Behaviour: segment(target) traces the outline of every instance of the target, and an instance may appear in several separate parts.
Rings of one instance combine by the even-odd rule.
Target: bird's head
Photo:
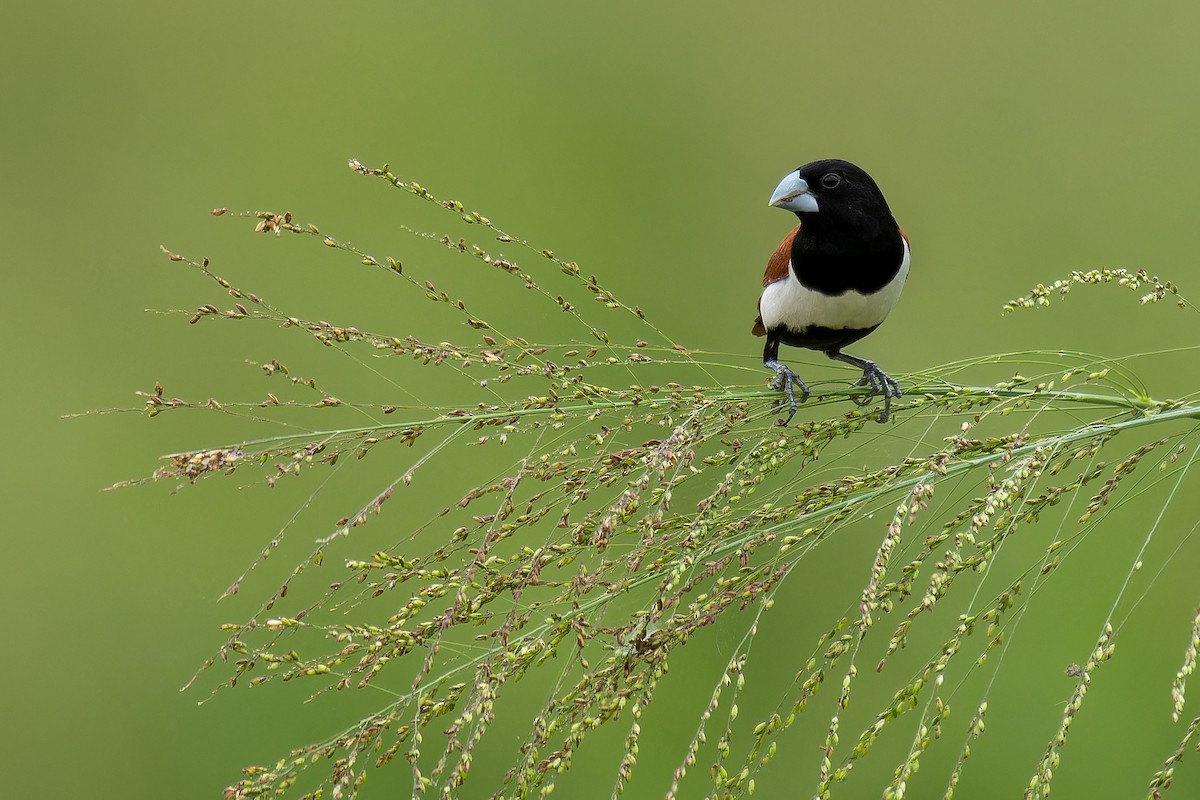
[[[794,170],[784,177],[772,194],[769,205],[791,211],[802,219],[817,215],[832,222],[840,218],[882,216],[889,219],[891,212],[882,193],[872,178],[861,168],[844,160],[825,159],[812,162]]]

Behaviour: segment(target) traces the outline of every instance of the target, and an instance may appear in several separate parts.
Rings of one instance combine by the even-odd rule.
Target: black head
[[[865,224],[868,228],[892,219],[891,212],[881,191],[873,179],[861,168],[847,161],[836,159],[825,159],[811,162],[789,173],[778,186],[771,198],[770,205],[792,211],[807,224],[821,226],[822,221],[837,227],[859,227]]]

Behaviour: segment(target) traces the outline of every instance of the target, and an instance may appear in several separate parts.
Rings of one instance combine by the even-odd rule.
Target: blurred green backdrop
[[[691,346],[757,355],[759,343],[747,335],[762,263],[791,222],[765,202],[783,172],[814,158],[836,156],[862,163],[879,181],[914,244],[914,269],[904,300],[868,353],[897,373],[987,352],[1031,347],[1080,349],[1114,355],[1194,343],[1195,322],[1167,306],[1136,310],[1114,291],[1075,297],[1054,312],[1000,317],[1002,302],[1072,268],[1143,266],[1196,293],[1195,245],[1200,6],[1193,3],[817,4],[474,3],[172,4],[133,1],[119,4],[10,2],[0,32],[3,276],[10,340],[4,348],[5,512],[2,770],[7,797],[215,797],[242,765],[268,759],[343,720],[329,704],[309,710],[300,693],[228,694],[197,708],[207,691],[176,691],[219,641],[213,625],[236,615],[214,601],[304,495],[224,485],[172,494],[162,485],[101,494],[103,486],[149,473],[161,453],[223,441],[211,424],[125,415],[60,421],[59,414],[138,403],[132,392],[161,380],[171,394],[258,397],[263,389],[243,360],[313,350],[264,329],[257,341],[240,332],[141,312],[208,302],[213,290],[157,253],[158,244],[220,264],[310,313],[385,329],[396,309],[364,276],[337,271],[317,248],[267,247],[238,224],[209,217],[211,207],[280,209],[381,250],[418,247],[396,225],[422,226],[424,210],[346,169],[347,157],[392,168],[583,264]],[[1159,578],[1170,590],[1150,596],[1162,625],[1143,632],[1162,662],[1149,692],[1109,695],[1055,790],[1055,797],[1136,796],[1178,737],[1160,733],[1197,583],[1181,563]],[[969,797],[1015,796],[1051,729],[1028,731],[1017,763],[996,740]],[[1195,386],[1195,372],[1138,364],[1156,397],[1175,396]],[[633,797],[661,797],[665,772],[640,774]],[[1057,720],[1064,683],[1037,710]],[[710,687],[715,673],[698,668],[697,687]],[[800,781],[812,780],[812,760],[804,753]],[[698,712],[704,698],[679,692]]]

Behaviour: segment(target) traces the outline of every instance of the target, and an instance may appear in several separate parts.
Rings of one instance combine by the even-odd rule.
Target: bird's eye
[[[836,188],[841,182],[841,177],[835,173],[826,173],[821,179],[821,184],[823,188],[830,189]]]

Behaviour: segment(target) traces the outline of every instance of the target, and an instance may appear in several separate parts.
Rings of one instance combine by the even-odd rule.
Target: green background
[[[757,356],[759,343],[748,335],[762,263],[791,223],[765,201],[785,171],[820,156],[860,162],[881,184],[914,245],[913,277],[888,326],[859,349],[897,374],[997,350],[1069,348],[1116,355],[1192,344],[1195,319],[1168,306],[1139,308],[1119,290],[1079,293],[1054,311],[1000,316],[1003,302],[1071,269],[1144,266],[1194,292],[1200,7],[1193,3],[817,4],[474,3],[202,4],[9,3],[0,30],[0,233],[3,237],[4,513],[1,769],[6,797],[216,797],[237,771],[346,721],[330,703],[303,705],[304,692],[226,693],[197,708],[208,689],[177,691],[219,641],[213,625],[248,613],[214,601],[305,495],[213,484],[173,494],[165,484],[101,493],[112,482],[149,474],[162,453],[221,442],[238,427],[192,417],[148,421],[135,414],[60,420],[71,411],[139,405],[132,392],[162,381],[170,395],[260,397],[263,380],[243,362],[283,353],[312,359],[312,346],[271,330],[199,325],[141,310],[191,307],[218,299],[210,284],[166,261],[157,246],[211,259],[249,287],[268,285],[277,304],[375,329],[417,330],[422,306],[399,307],[383,285],[319,249],[250,238],[248,224],[210,218],[212,207],[285,210],[372,249],[431,255],[396,226],[449,226],[417,202],[347,170],[348,157],[391,168],[582,264],[690,346]],[[1113,680],[1069,750],[1055,797],[1136,796],[1181,734],[1163,722],[1197,592],[1193,544],[1154,581],[1128,648],[1146,657]],[[969,797],[1014,797],[1024,785],[1070,691],[1061,666],[1084,657],[1101,620],[1087,603],[1096,574],[1080,568],[1064,580],[1059,611],[1081,628],[1083,645],[1055,652],[1055,619],[1039,627],[1041,660],[1010,665],[1012,684],[1050,684],[1023,705],[1038,726],[1011,725],[984,749]],[[1137,365],[1155,397],[1176,396],[1196,385],[1187,361],[1149,358]],[[695,691],[671,690],[686,729],[729,653],[699,653]],[[639,775],[628,797],[659,797],[679,752],[677,738]],[[327,358],[304,364],[339,376],[338,391],[353,393],[355,372]],[[791,778],[811,782],[816,756],[804,752]],[[1144,529],[1134,526],[1104,543],[1124,552]],[[612,760],[594,766],[606,797]],[[1180,797],[1200,786],[1193,764]]]

